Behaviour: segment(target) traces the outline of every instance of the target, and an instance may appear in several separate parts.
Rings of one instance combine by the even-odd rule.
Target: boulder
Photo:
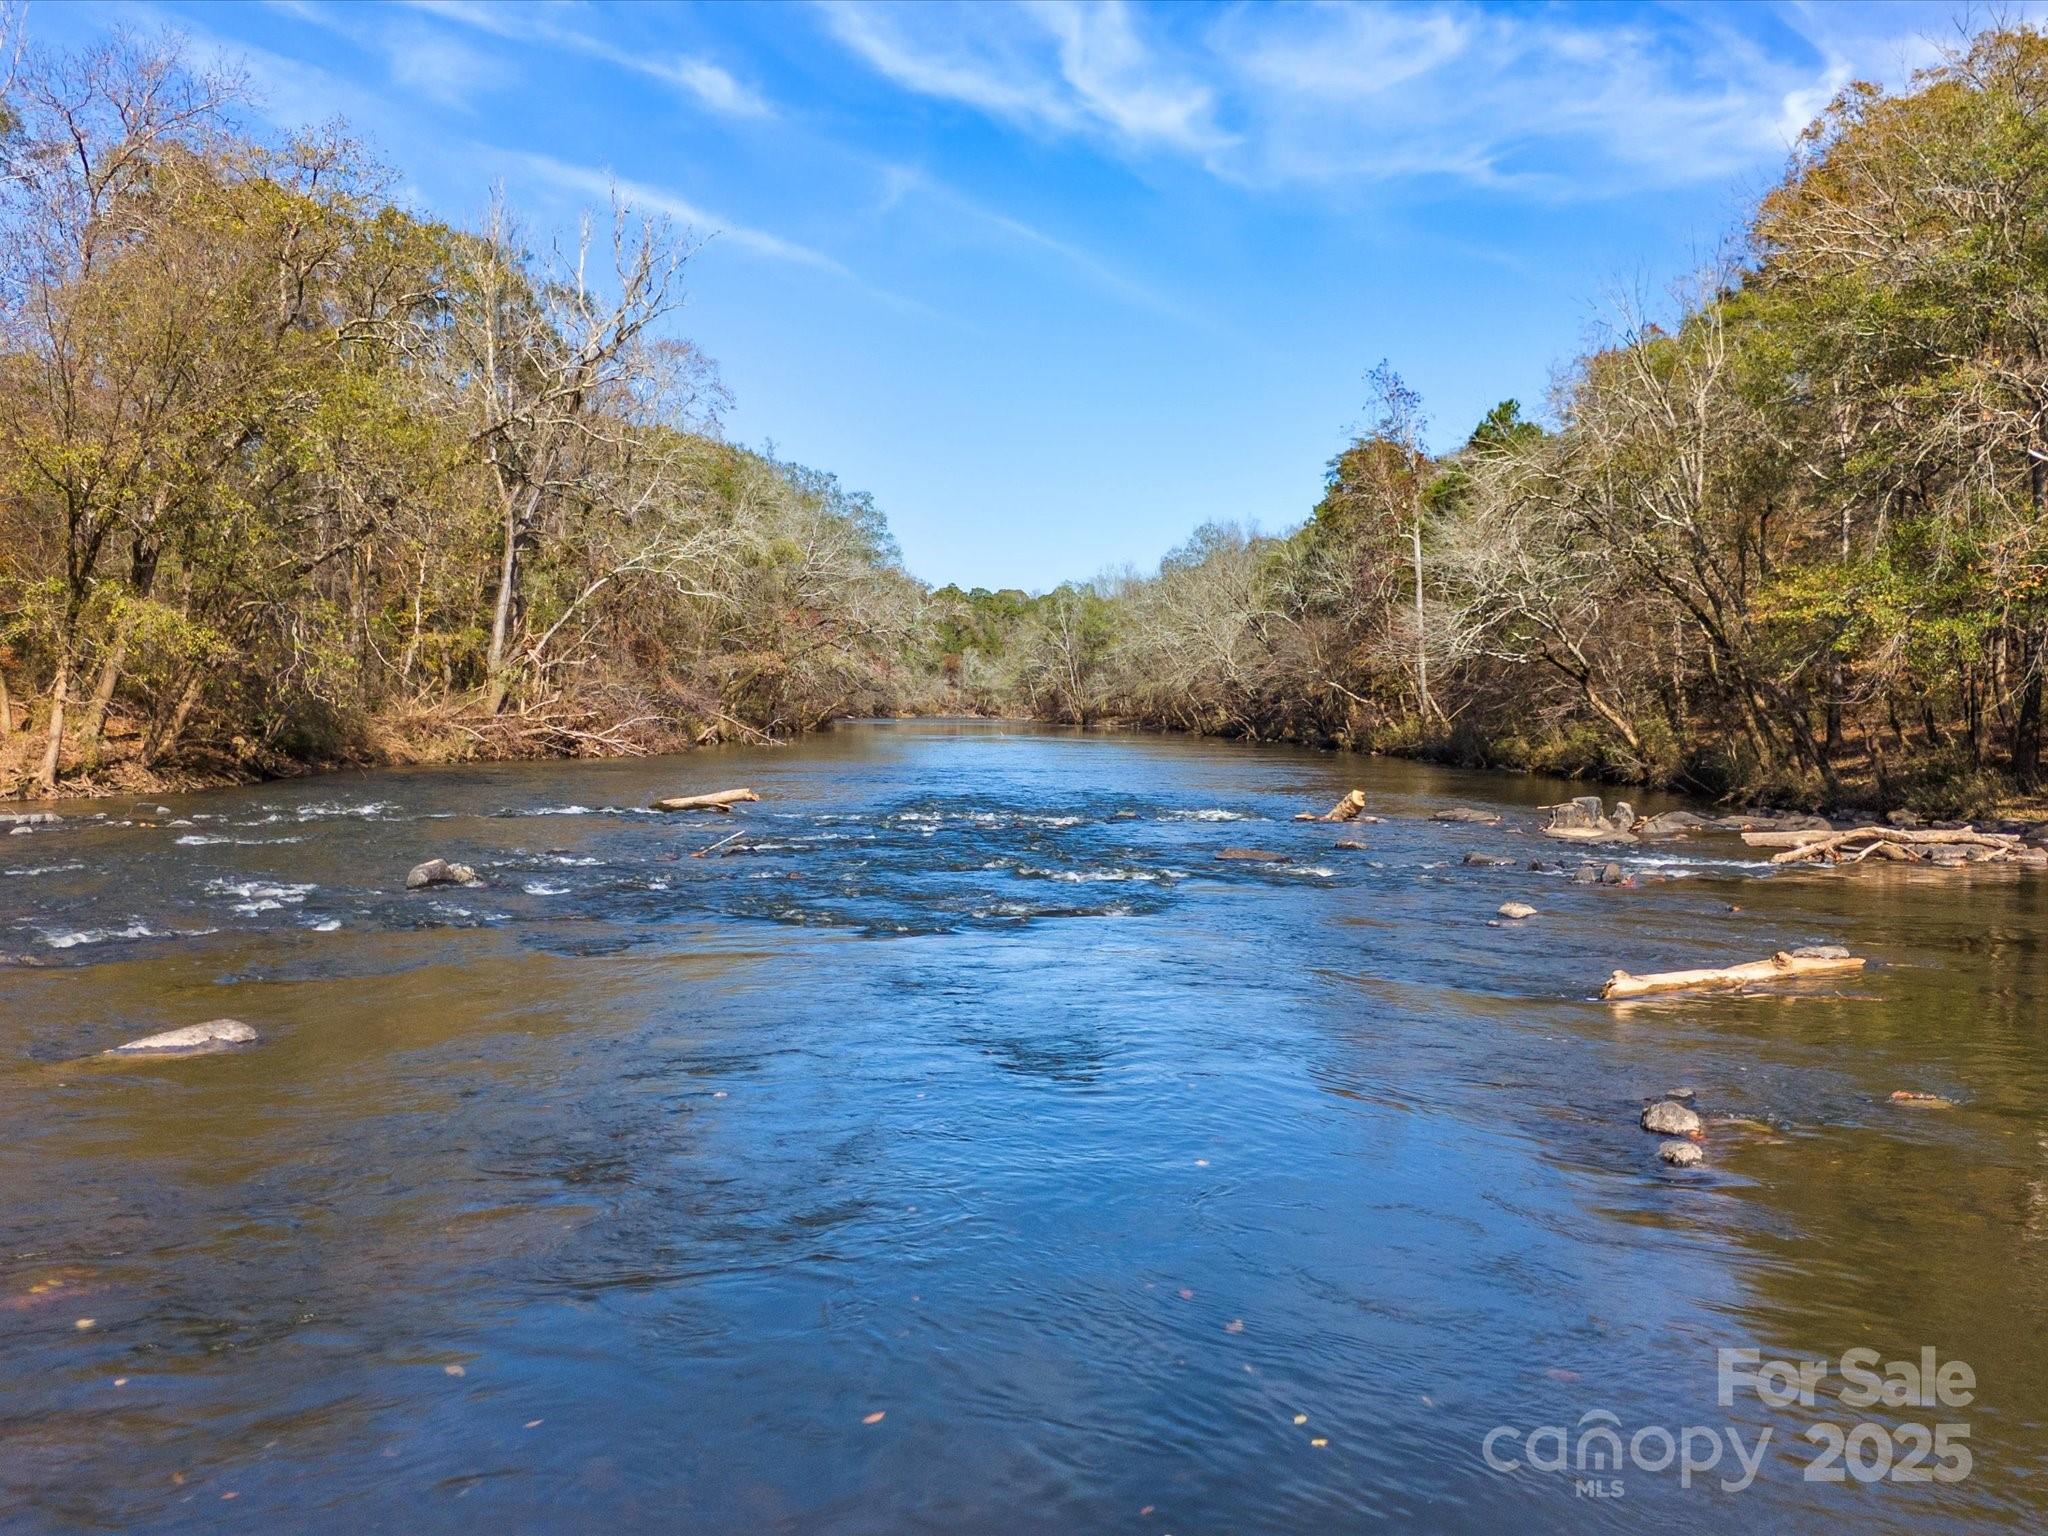
[[[1550,820],[1542,830],[1545,835],[1562,840],[1586,842],[1612,842],[1633,843],[1636,839],[1632,830],[1636,823],[1635,812],[1626,802],[1618,803],[1613,817],[1606,814],[1598,796],[1582,796],[1567,802],[1541,808],[1549,812]]]
[[[1710,824],[1707,818],[1692,812],[1680,810],[1660,813],[1637,822],[1630,830],[1639,838],[1659,838],[1679,836]]]
[[[255,1043],[259,1037],[252,1027],[239,1021],[222,1018],[126,1042],[103,1053],[110,1056],[199,1054]]]
[[[1667,1136],[1689,1136],[1700,1132],[1702,1126],[1701,1117],[1692,1109],[1671,1099],[1661,1099],[1644,1108],[1639,1122],[1646,1131]]]
[[[1335,850],[1344,851],[1367,851],[1368,844],[1356,839],[1347,838],[1338,840],[1332,845]]]
[[[1795,813],[1776,813],[1773,823],[1779,830],[1828,832],[1836,829],[1828,818],[1816,815]]]
[[[1849,958],[1851,953],[1847,946],[1824,944],[1797,947],[1789,952],[1795,957],[1810,959],[1842,959]]]
[[[1600,882],[1601,873],[1598,867],[1589,863],[1578,866],[1571,875],[1571,879],[1574,884],[1596,884]]]
[[[1909,809],[1900,808],[1886,813],[1885,821],[1893,827],[1907,830],[1918,829],[1925,825],[1922,817]]]
[[[1616,863],[1610,862],[1601,869],[1599,878],[1601,884],[1618,886],[1628,883],[1628,878],[1622,868]]]
[[[471,885],[480,883],[475,871],[469,866],[436,858],[417,865],[409,871],[405,883],[408,891],[443,885]]]
[[[47,812],[28,812],[24,813],[0,813],[0,824],[17,828],[58,824],[62,818],[55,813]]]
[[[1661,1142],[1657,1152],[1661,1162],[1678,1167],[1693,1167],[1703,1162],[1703,1152],[1699,1146],[1688,1140],[1671,1139]]]
[[[1497,910],[1499,916],[1510,919],[1521,920],[1537,915],[1537,909],[1525,903],[1517,901],[1510,901],[1501,905]]]

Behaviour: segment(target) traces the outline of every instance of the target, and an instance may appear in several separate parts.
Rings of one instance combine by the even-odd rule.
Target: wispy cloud
[[[479,96],[505,87],[517,80],[517,71],[498,56],[475,49],[443,30],[398,17],[394,10],[336,6],[308,0],[266,0],[267,7],[337,36],[384,59],[390,81],[411,96],[459,111],[472,111]]]
[[[1037,133],[1096,142],[1118,153],[1183,156],[1228,182],[1263,188],[1434,177],[1549,196],[1596,196],[1712,181],[1771,162],[1845,82],[1860,75],[1894,81],[1935,51],[1916,31],[1938,22],[1929,10],[1864,10],[1852,29],[1835,22],[1836,7],[1665,8],[1630,12],[1485,9],[1441,4],[1265,5],[1216,11],[1061,3],[991,8],[822,0],[818,10],[830,35],[880,75],[915,95],[952,102]]]
[[[615,197],[633,212],[664,215],[707,243],[722,242],[769,260],[830,274],[888,306],[938,320],[947,318],[922,303],[870,283],[839,260],[819,250],[711,212],[670,189],[616,176],[606,168],[571,163],[538,153],[493,152],[498,159],[579,198],[598,203]]]
[[[639,212],[663,215],[704,238],[718,238],[766,258],[812,268],[857,282],[854,274],[838,260],[807,246],[714,214],[668,189],[618,177],[603,168],[569,163],[538,153],[505,154],[504,158],[559,189],[592,200],[606,200],[615,194],[625,205]]]
[[[761,119],[776,115],[767,99],[714,61],[695,55],[630,49],[558,21],[560,6],[484,4],[471,0],[405,0],[413,10],[508,41],[564,48],[664,83],[679,90],[705,109],[728,117]]]
[[[984,204],[912,166],[893,164],[878,167],[883,183],[882,211],[888,211],[914,195],[932,204],[957,223],[987,231],[1007,243],[1051,258],[1100,290],[1127,303],[1185,323],[1198,323],[1200,319],[1166,296],[1123,273],[1081,246],[1053,235],[1025,221]]]
[[[910,6],[866,0],[823,0],[819,10],[833,36],[877,71],[910,91],[964,104],[1019,125],[1064,133],[1099,133],[1136,147],[1163,146],[1197,153],[1218,149],[1229,141],[1214,125],[1212,88],[1174,71],[1140,40],[1131,11],[1119,3],[1086,6],[1061,0],[1018,6]]]

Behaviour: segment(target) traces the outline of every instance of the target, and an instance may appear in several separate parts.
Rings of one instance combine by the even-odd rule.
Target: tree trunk
[[[13,731],[12,706],[4,670],[0,667],[0,743],[12,738]]]
[[[526,493],[522,509],[519,497],[507,497],[500,576],[487,661],[488,674],[487,709],[493,716],[502,710],[512,685],[505,662],[523,615],[522,586],[525,554],[532,539],[533,522],[538,510],[540,492],[537,486]]]
[[[52,690],[52,700],[47,742],[38,770],[36,782],[46,795],[54,793],[62,751],[71,677],[72,659],[68,645],[59,654]]]
[[[2026,673],[2012,735],[2012,772],[2021,789],[2033,790],[2039,781],[2043,700],[2042,653],[2038,640],[2029,636],[2022,646],[2021,654]]]
[[[1417,685],[1422,722],[1426,731],[1432,707],[1427,675],[1421,522],[1419,513],[1411,526],[1415,595],[1415,614],[1417,627],[1416,652]]]
[[[104,659],[82,723],[81,748],[89,761],[97,761],[98,749],[107,712],[123,668],[129,641],[129,627],[123,622],[118,628]]]
[[[203,691],[207,675],[203,668],[195,668],[187,679],[172,714],[159,730],[153,732],[143,751],[142,765],[152,769],[177,743]]]
[[[660,811],[707,810],[728,813],[736,802],[757,802],[761,797],[749,787],[694,795],[663,798],[653,802],[653,808]]]
[[[1769,959],[1721,968],[1635,975],[1617,969],[1599,994],[1604,999],[1624,999],[1656,993],[1706,988],[1737,987],[1753,983],[1860,971],[1867,963],[1860,957],[1812,958],[1779,952]]]

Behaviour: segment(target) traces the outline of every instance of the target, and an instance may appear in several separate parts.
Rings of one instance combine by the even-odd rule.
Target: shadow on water
[[[1442,1530],[1695,1528],[2034,1529],[2042,1520],[2048,1070],[2041,1054],[2048,882],[2005,871],[1773,875],[1725,838],[1623,850],[1633,888],[1583,887],[1526,866],[1555,852],[1526,813],[1570,786],[1231,744],[936,722],[849,729],[780,753],[731,748],[676,760],[388,772],[69,811],[62,826],[0,841],[0,948],[43,963],[0,971],[0,1500],[23,1529],[209,1528],[229,1517],[301,1529],[640,1526],[707,1531],[1325,1530],[1393,1520]],[[1716,1404],[1716,1349],[1830,1359],[1857,1345],[1972,1364],[1972,1476],[1958,1484],[1828,1486],[1801,1476],[1815,1420],[1906,1422],[1936,1411]],[[1571,1475],[1489,1470],[1479,1451],[1489,1428],[1567,1425],[1599,1409],[1634,1427],[1773,1429],[1778,1445],[1745,1492],[1632,1469],[1622,1498],[1581,1497]],[[1813,941],[1845,942],[1880,963],[1849,985],[1620,1007],[1590,1001],[1608,969],[1715,963]],[[121,1039],[224,1014],[258,1026],[259,1047],[195,1061],[79,1060]],[[1684,1084],[1712,1122],[1704,1171],[1666,1171],[1633,1119],[1645,1096]],[[748,782],[764,800],[731,818],[650,815],[653,794]],[[475,864],[482,887],[406,894],[405,868],[433,854]],[[1290,821],[1357,783],[1385,822],[1346,829]],[[1460,802],[1506,812],[1494,827],[1428,821]],[[1541,908],[1530,923],[1486,925],[1510,896]],[[1898,1088],[1942,1093],[1955,1109],[1901,1109]],[[1231,844],[1279,857],[1219,862]]]

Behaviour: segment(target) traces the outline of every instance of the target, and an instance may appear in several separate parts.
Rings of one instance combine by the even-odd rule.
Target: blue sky
[[[1042,587],[1126,564],[1147,568],[1205,520],[1287,528],[1314,505],[1323,466],[1364,412],[1363,374],[1384,356],[1423,394],[1438,445],[1451,446],[1502,396],[1540,408],[1554,368],[1582,346],[1617,292],[1656,294],[1708,259],[1781,167],[1798,129],[1850,78],[1897,83],[1959,36],[1956,8],[1894,4],[1328,6],[817,4],[280,4],[32,5],[30,39],[61,46],[113,25],[183,30],[201,55],[235,61],[280,127],[344,116],[396,171],[402,198],[438,215],[475,220],[495,183],[543,230],[606,201],[609,186],[705,236],[679,327],[715,359],[734,399],[726,434],[830,471],[877,496],[915,573],[931,582]]]

